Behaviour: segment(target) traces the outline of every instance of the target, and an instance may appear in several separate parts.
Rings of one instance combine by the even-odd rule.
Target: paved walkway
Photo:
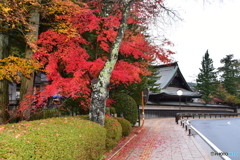
[[[181,126],[176,124],[174,118],[161,118],[157,119],[146,119],[144,126],[141,131],[142,132],[136,133],[134,132],[124,140],[117,145],[113,150],[112,154],[107,156],[106,160],[211,160],[210,153],[211,152],[207,153],[202,147],[195,139],[193,136],[188,136],[188,132],[184,130]]]

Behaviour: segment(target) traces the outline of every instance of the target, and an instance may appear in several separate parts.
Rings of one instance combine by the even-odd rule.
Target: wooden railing
[[[194,119],[195,118],[199,118],[200,120],[201,116],[203,118],[209,117],[210,118],[214,117],[215,118],[221,118],[225,117],[223,118],[230,117],[238,117],[240,114],[240,113],[198,113],[194,112],[196,113],[187,112],[183,112],[181,113],[177,113],[175,117],[175,120],[178,125],[178,120],[184,119],[184,118],[188,119],[190,117]]]

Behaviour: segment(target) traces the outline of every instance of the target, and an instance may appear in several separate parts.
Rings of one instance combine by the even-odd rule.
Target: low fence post
[[[180,119],[180,115],[178,115],[178,112],[175,116],[175,121],[177,125],[179,120]]]
[[[191,125],[190,123],[188,128],[189,132],[189,136],[192,136],[191,129]]]
[[[175,119],[176,123],[178,124],[179,119],[181,124],[180,124],[184,129],[184,126],[186,131],[189,130],[189,135],[192,135],[191,130],[192,126],[191,128],[190,122],[188,122],[188,118],[189,116],[193,118],[194,120],[194,116],[199,117],[200,120],[202,115],[204,119],[209,118],[211,118],[215,116],[216,119],[218,114],[221,117],[219,118],[225,117],[225,118],[229,116],[229,117],[234,116],[232,117],[237,116],[237,118],[240,114],[240,113],[177,113]]]
[[[191,125],[189,121],[186,121],[186,132],[188,129],[189,134],[187,135],[190,136],[192,135],[191,130]]]

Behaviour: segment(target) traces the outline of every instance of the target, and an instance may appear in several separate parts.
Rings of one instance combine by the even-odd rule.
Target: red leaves
[[[103,67],[109,56],[110,48],[113,44],[115,40],[120,23],[121,17],[121,13],[117,6],[108,14],[100,13],[101,9],[105,6],[96,2],[91,2],[91,9],[86,5],[79,6],[71,3],[70,8],[74,7],[72,11],[64,4],[62,9],[66,7],[68,8],[65,14],[58,14],[55,20],[58,25],[48,31],[41,33],[38,43],[39,47],[38,51],[34,54],[34,58],[40,61],[45,67],[44,72],[46,73],[48,80],[51,80],[51,84],[46,86],[45,90],[40,93],[40,96],[47,97],[52,96],[58,92],[67,97],[80,97],[89,98],[91,85],[91,80],[98,77],[99,73]],[[136,83],[141,81],[140,76],[145,76],[150,74],[147,69],[148,62],[157,57],[164,62],[169,60],[167,55],[172,54],[170,51],[159,48],[150,44],[143,33],[144,27],[138,26],[138,22],[133,15],[128,20],[129,26],[131,26],[126,32],[119,51],[124,60],[118,60],[111,77],[111,83],[117,84],[127,84]],[[169,41],[165,40],[163,45],[171,45]],[[134,13],[136,17],[138,13]]]
[[[92,62],[87,62],[89,56],[85,49],[81,47],[81,44],[87,44],[86,40],[79,36],[69,38],[68,35],[63,34],[59,34],[53,31],[49,30],[41,35],[39,41],[40,47],[38,51],[33,56],[40,61],[45,67],[45,71],[48,79],[52,81],[52,84],[47,86],[41,94],[48,96],[52,96],[58,92],[60,92],[64,95],[70,96],[72,97],[76,97],[82,94],[90,95],[89,94],[90,91],[88,87],[89,85],[89,80],[87,74],[87,72],[92,64]],[[66,77],[63,76],[63,73],[69,75]]]
[[[111,80],[112,78],[112,83],[119,84],[119,83],[128,84],[140,82],[141,78],[140,77],[141,75],[145,76],[149,74],[151,74],[143,69],[147,67],[137,62],[133,63],[129,63],[122,60],[119,60],[116,65],[112,74]]]
[[[100,44],[99,46],[106,52],[109,53],[109,50],[111,45],[114,41],[116,37],[117,33],[117,30],[120,24],[120,17],[113,16],[110,16],[106,17],[102,17],[101,20],[101,26],[102,24],[104,29],[98,31],[99,35],[97,37],[97,42],[101,43]]]
[[[91,64],[89,68],[89,72],[91,76],[92,80],[93,78],[97,78],[99,74],[105,63],[106,62],[101,59],[99,58],[94,61],[89,63]]]

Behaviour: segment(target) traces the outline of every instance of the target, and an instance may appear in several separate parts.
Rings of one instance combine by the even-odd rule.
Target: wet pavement
[[[240,134],[239,136],[240,130],[240,118],[226,118],[222,119],[205,119],[197,120],[199,119],[194,120],[190,120],[191,125],[198,130],[201,134],[218,148],[220,153],[226,154],[230,158],[233,160],[239,160],[240,158]]]
[[[114,148],[112,153],[108,155],[105,159],[108,160],[211,160],[219,157],[213,157],[210,155],[212,151],[206,144],[200,142],[202,141],[196,136],[188,136],[189,133],[183,129],[181,125],[177,125],[174,118],[161,118],[157,119],[146,119],[143,127],[139,133],[133,132],[125,139],[120,142],[119,145]]]

